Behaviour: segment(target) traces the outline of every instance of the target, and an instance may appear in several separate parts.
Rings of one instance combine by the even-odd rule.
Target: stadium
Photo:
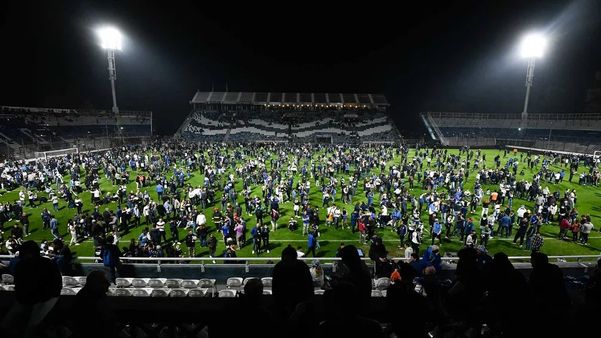
[[[408,122],[394,94],[339,82],[340,88],[320,91],[316,81],[295,92],[295,86],[248,86],[242,91],[185,88],[187,97],[165,112],[161,103],[166,97],[152,98],[145,92],[143,102],[154,102],[158,111],[129,97],[142,80],[120,91],[116,67],[126,50],[126,38],[114,27],[95,29],[108,70],[112,98],[110,110],[84,104],[55,107],[16,105],[8,97],[0,108],[0,332],[3,337],[223,337],[233,335],[271,337],[513,337],[592,332],[580,320],[601,312],[601,189],[601,103],[600,89],[589,89],[586,104],[567,111],[537,111],[530,100],[535,66],[547,50],[547,36],[527,34],[520,46],[527,62],[525,102],[522,111],[433,111],[437,104],[425,105],[414,116],[418,124]],[[121,94],[130,109],[121,110],[116,103]],[[141,58],[133,63],[124,59],[124,68],[145,62]],[[568,328],[551,325],[560,319]]]

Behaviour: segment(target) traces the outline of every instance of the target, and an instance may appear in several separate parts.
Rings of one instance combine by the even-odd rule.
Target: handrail
[[[193,261],[199,262],[210,261],[256,261],[280,261],[281,257],[205,257],[119,257],[123,261],[144,261],[159,262],[182,261],[192,262]],[[578,261],[584,259],[601,259],[601,254],[599,255],[560,255],[548,256],[549,259],[564,260],[576,260]],[[312,262],[313,260],[326,261],[338,261],[342,259],[338,257],[302,257],[297,260]],[[101,261],[101,257],[91,256],[81,256],[76,259],[85,261],[94,260]],[[508,256],[509,261],[518,260],[530,260],[530,256]],[[446,257],[441,257],[441,261],[454,261],[458,260],[458,257]],[[15,257],[14,255],[0,255],[0,259],[9,259]],[[405,260],[405,257],[392,257],[391,260]],[[362,261],[369,261],[372,259],[364,257]]]

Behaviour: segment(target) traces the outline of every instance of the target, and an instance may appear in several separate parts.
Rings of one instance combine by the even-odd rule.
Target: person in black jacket
[[[12,333],[16,336],[31,337],[39,336],[35,333],[42,328],[44,319],[56,303],[62,288],[62,278],[56,264],[49,259],[41,256],[39,246],[33,241],[27,241],[22,244],[19,253],[19,260],[16,264],[14,277],[16,301],[0,325],[0,331],[7,332],[9,338]]]
[[[336,272],[332,277],[332,283],[334,287],[337,283],[346,282],[353,284],[356,287],[358,308],[361,314],[367,312],[371,295],[371,288],[372,284],[369,270],[366,264],[360,258],[357,248],[353,245],[347,245],[340,249],[340,263],[337,267]]]
[[[282,314],[289,314],[293,312],[295,307],[300,303],[310,299],[314,292],[313,283],[309,268],[304,262],[297,260],[297,252],[292,246],[288,245],[282,252],[281,261],[276,264],[273,271],[273,284],[272,289],[275,302]]]
[[[73,276],[73,255],[71,251],[67,245],[60,239],[56,239],[53,241],[54,253],[54,260],[58,267],[62,275],[67,276]]]
[[[102,271],[96,270],[89,273],[86,279],[86,285],[77,293],[73,307],[73,314],[72,321],[74,334],[74,338],[84,337],[88,338],[101,337],[116,337],[117,335],[114,323],[115,319],[112,312],[107,303],[107,292],[110,284],[105,275]]]

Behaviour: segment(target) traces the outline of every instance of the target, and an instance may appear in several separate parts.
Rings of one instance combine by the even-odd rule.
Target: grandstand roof
[[[286,92],[207,92],[197,91],[189,104],[223,103],[221,104],[245,104],[264,105],[269,104],[273,105],[286,104],[306,104],[313,105],[332,104],[341,105],[348,104],[373,107],[380,106],[390,106],[384,95],[380,94],[368,94],[364,93],[360,94],[352,93],[308,93]]]

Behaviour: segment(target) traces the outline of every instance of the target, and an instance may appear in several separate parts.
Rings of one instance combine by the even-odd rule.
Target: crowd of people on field
[[[69,245],[76,245],[91,238],[98,254],[109,236],[124,256],[171,257],[202,255],[236,257],[236,252],[245,245],[252,245],[252,253],[259,255],[270,251],[269,235],[284,227],[307,236],[306,254],[318,255],[320,227],[331,227],[356,233],[360,242],[365,243],[386,228],[398,234],[399,246],[419,254],[420,245],[425,241],[442,246],[449,241],[459,241],[466,247],[487,246],[491,238],[515,236],[513,242],[532,251],[539,251],[545,242],[539,227],[554,222],[560,227],[560,238],[567,239],[568,231],[575,242],[586,245],[590,233],[594,228],[590,215],[578,214],[576,189],[560,190],[559,185],[579,174],[581,184],[597,185],[599,176],[598,160],[581,156],[567,156],[553,153],[538,155],[499,150],[490,165],[484,152],[463,147],[457,155],[446,149],[428,149],[417,146],[412,157],[407,146],[279,145],[250,145],[201,144],[176,140],[143,145],[115,148],[105,152],[73,154],[53,158],[28,161],[7,160],[1,163],[0,185],[3,190],[16,192],[13,199],[0,204],[0,221],[3,250],[13,253],[31,231],[31,221],[36,223],[54,239],[69,239]],[[514,198],[530,201],[533,207],[515,208]],[[122,236],[136,230],[136,236],[126,245],[120,244]],[[66,219],[60,215],[66,207],[73,216]],[[30,212],[34,206],[43,209],[38,216]],[[321,205],[310,198],[315,194],[321,197]],[[524,167],[534,172],[531,178],[524,174]],[[201,184],[192,183],[191,179],[200,176]],[[473,178],[474,185],[466,186],[467,180]],[[204,215],[212,209],[211,219]]]

